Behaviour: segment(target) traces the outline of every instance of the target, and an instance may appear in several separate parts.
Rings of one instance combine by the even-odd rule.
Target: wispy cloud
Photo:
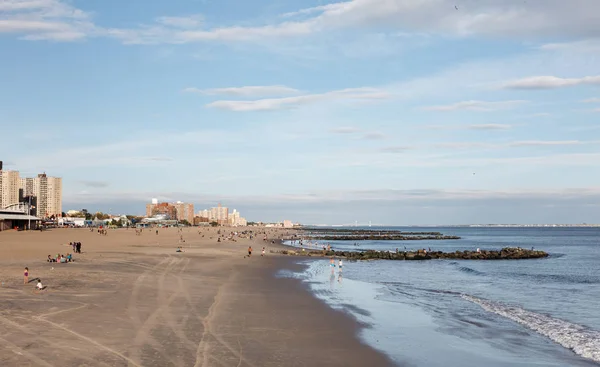
[[[334,128],[329,130],[330,133],[339,134],[353,134],[361,131],[361,129],[354,127],[337,127],[339,128]]]
[[[543,112],[539,113],[535,113],[524,116],[525,117],[549,117],[554,116],[550,113],[546,113]]]
[[[538,147],[561,146],[587,145],[600,143],[600,141],[563,140],[527,140],[525,141],[517,141],[501,143],[468,142],[450,142],[434,144],[434,147],[440,148],[461,149],[484,148],[495,148],[495,149],[515,147]]]
[[[89,14],[63,1],[57,0],[5,0],[0,3],[0,33],[11,33],[18,34],[25,40],[71,41],[83,39],[90,34],[94,34],[96,30]]]
[[[253,86],[231,87],[222,88],[200,89],[192,87],[183,89],[183,92],[190,93],[198,93],[208,95],[224,95],[244,97],[254,97],[277,96],[301,93],[297,89],[281,85],[274,85],[270,86]]]
[[[388,146],[390,147],[385,147],[381,149],[381,152],[388,153],[396,154],[400,153],[404,153],[409,150],[413,148],[409,146]]]
[[[104,181],[98,181],[86,180],[82,180],[78,182],[87,187],[98,188],[104,188],[109,186],[110,185],[108,182]]]
[[[438,143],[433,146],[437,148],[452,149],[463,149],[484,148],[494,148],[499,146],[497,145],[488,143],[474,142],[448,142],[444,143]]]
[[[157,23],[167,26],[184,29],[193,29],[198,27],[202,24],[203,18],[201,15],[193,15],[189,16],[168,16],[158,17],[156,20]]]
[[[600,103],[600,98],[591,98],[587,99],[580,101],[583,103]]]
[[[481,35],[490,37],[543,38],[550,36],[563,36],[593,37],[597,36],[597,19],[589,15],[600,12],[600,7],[595,0],[579,0],[577,7],[557,0],[536,3],[509,0],[501,7],[491,0],[470,2],[468,6],[461,6],[459,11],[455,11],[453,3],[427,0],[404,1],[376,0],[349,0],[297,10],[283,14],[284,21],[278,21],[256,26],[235,26],[211,28],[198,27],[182,30],[158,22],[147,24],[137,28],[125,29],[112,29],[107,33],[122,40],[126,43],[157,43],[161,42],[180,43],[214,41],[231,42],[250,41],[254,42],[285,38],[306,36],[326,32],[349,29],[365,31],[380,29],[384,26],[392,31],[410,33],[428,33],[463,36]]]
[[[575,41],[571,42],[559,43],[553,43],[545,44],[539,47],[539,49],[547,51],[558,51],[581,52],[596,52],[600,51],[600,39],[587,39],[585,40]]]
[[[537,146],[554,146],[575,145],[580,145],[584,143],[582,141],[576,140],[553,141],[544,141],[533,140],[529,141],[519,141],[508,144],[513,147]]]
[[[512,125],[506,124],[472,124],[474,125],[469,125],[465,128],[472,130],[507,130],[512,128]]]
[[[130,200],[146,202],[153,197],[157,198],[162,201],[185,200],[191,202],[217,202],[221,201],[234,202],[244,206],[248,205],[286,203],[319,203],[369,201],[381,201],[400,200],[404,201],[457,200],[514,199],[530,199],[543,198],[555,200],[566,200],[575,198],[600,200],[600,187],[550,189],[543,190],[530,188],[519,188],[503,190],[435,189],[405,189],[341,190],[324,190],[304,193],[261,196],[246,196],[242,197],[232,196],[209,196],[183,192],[115,192],[111,193],[112,200]],[[85,194],[72,194],[65,198],[71,202],[91,203],[105,201],[106,194],[83,193]]]
[[[424,107],[425,110],[436,111],[455,111],[459,110],[482,111],[492,111],[515,108],[523,104],[529,102],[524,100],[493,101],[487,101],[469,100],[447,105],[443,105],[433,106]]]
[[[509,124],[498,124],[491,123],[487,124],[480,124],[458,125],[431,125],[425,126],[426,129],[435,130],[507,130],[512,129],[513,126]]]
[[[365,134],[361,137],[364,140],[382,140],[386,139],[387,135],[381,132],[370,132]]]
[[[502,89],[523,89],[527,90],[546,89],[552,89],[582,85],[600,85],[600,76],[587,76],[579,78],[564,78],[553,76],[534,76],[515,80],[500,84]]]
[[[318,94],[310,94],[298,96],[281,98],[263,99],[247,101],[239,101],[225,100],[217,101],[207,104],[206,107],[223,109],[238,112],[261,111],[267,111],[291,108],[296,108],[300,106],[324,101],[363,100],[379,100],[387,98],[388,94],[385,91],[373,88],[351,88]]]
[[[159,162],[170,162],[174,160],[173,158],[167,157],[141,157],[140,160],[152,161]]]

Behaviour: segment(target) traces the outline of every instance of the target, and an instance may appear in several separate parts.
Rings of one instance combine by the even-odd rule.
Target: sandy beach
[[[109,230],[107,237],[85,229],[55,229],[42,232],[0,232],[0,323],[4,332],[0,338],[0,365],[5,366],[369,366],[384,366],[392,364],[385,356],[360,342],[356,335],[360,325],[350,316],[333,310],[315,298],[297,280],[274,277],[279,269],[298,267],[292,259],[269,253],[279,246],[270,242],[285,234],[284,230],[267,230],[268,242],[262,236],[217,242],[218,234],[215,228],[186,228],[181,231],[173,229],[147,229],[138,237],[133,229]],[[74,254],[74,262],[65,264],[47,263],[47,256],[71,253],[70,241],[82,242],[82,254]],[[47,287],[43,292],[34,291],[38,277]],[[23,285],[23,268],[28,266],[30,283]],[[251,258],[245,257],[249,245],[254,251]],[[263,246],[267,246],[267,257],[259,256]],[[176,253],[177,246],[183,246],[184,252]],[[221,228],[222,234],[233,229]]]

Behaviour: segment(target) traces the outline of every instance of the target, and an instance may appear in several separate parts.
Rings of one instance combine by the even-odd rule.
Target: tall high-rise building
[[[19,172],[17,171],[0,170],[0,209],[7,207],[11,205],[19,203],[19,194],[20,182]]]
[[[49,177],[45,174],[39,174],[37,178],[34,178],[31,184],[31,189],[37,198],[37,202],[36,213],[38,217],[43,218],[54,216],[60,216],[62,212],[62,178],[53,177]],[[27,191],[27,185],[26,187],[26,193]]]
[[[218,207],[214,207],[210,209],[209,218],[211,221],[215,221],[220,224],[228,224],[228,208],[224,207],[220,204],[219,203]]]
[[[194,205],[189,203],[184,203],[179,201],[173,204],[174,208],[175,206],[177,216],[177,220],[181,221],[186,220],[188,223],[193,224],[194,222]]]
[[[45,174],[40,174],[34,178],[21,178],[18,171],[10,171],[0,170],[0,208],[4,208],[14,204],[18,204],[21,198],[25,197],[36,197],[32,202],[32,209],[34,205],[34,215],[41,218],[53,216],[60,216],[62,212],[62,179],[55,177],[49,177]],[[21,197],[18,192],[22,190]]]

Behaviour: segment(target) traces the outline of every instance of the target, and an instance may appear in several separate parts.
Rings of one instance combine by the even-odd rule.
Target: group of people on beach
[[[71,242],[70,245],[72,248],[74,253],[81,253],[81,246],[82,246],[81,242]]]
[[[24,274],[24,285],[26,285],[29,283],[29,279],[30,273],[28,267],[26,267],[25,266],[23,276]],[[36,290],[39,291],[41,291],[45,289],[47,287],[44,287],[40,278],[37,278]]]
[[[248,255],[246,256],[251,257],[253,249],[252,250],[252,246],[249,246],[248,249]],[[261,257],[264,257],[266,253],[266,249],[267,248],[263,247],[262,246]]]
[[[335,269],[336,266],[334,257],[331,257],[330,260],[330,266],[333,268],[331,269]],[[342,259],[339,259],[338,264],[338,268],[341,272],[343,265]]]
[[[67,255],[59,254],[57,254],[57,256],[53,258],[51,255],[48,255],[47,260],[47,262],[52,263],[66,263],[74,261],[72,255],[73,254],[67,253]]]

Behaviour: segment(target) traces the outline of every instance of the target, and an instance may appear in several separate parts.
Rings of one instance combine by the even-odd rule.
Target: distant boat
[[[372,225],[370,220],[369,223],[369,227],[373,226]]]

